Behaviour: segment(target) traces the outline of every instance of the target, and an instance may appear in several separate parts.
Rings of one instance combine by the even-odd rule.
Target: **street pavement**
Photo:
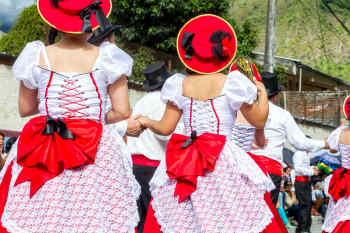
[[[312,224],[311,233],[321,233],[322,219],[321,217],[317,217],[313,216],[312,219]],[[292,229],[287,232],[291,233],[295,233],[295,229]]]

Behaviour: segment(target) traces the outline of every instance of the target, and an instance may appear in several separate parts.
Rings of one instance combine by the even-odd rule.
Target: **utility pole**
[[[277,0],[268,0],[268,10],[267,14],[266,33],[265,47],[264,64],[264,71],[267,72],[273,73],[274,67],[274,62],[275,42],[275,30],[276,12]]]

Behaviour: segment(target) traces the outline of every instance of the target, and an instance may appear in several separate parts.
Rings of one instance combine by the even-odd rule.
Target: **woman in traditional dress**
[[[139,119],[144,126],[161,135],[168,135],[172,133],[178,121],[183,113],[186,135],[173,134],[168,144],[166,159],[162,160],[155,174],[150,183],[150,188],[153,198],[146,221],[144,232],[185,233],[224,232],[237,233],[282,232],[264,198],[266,190],[271,190],[274,186],[249,155],[230,140],[237,110],[241,111],[250,124],[258,128],[263,128],[268,114],[267,95],[263,85],[258,82],[253,83],[237,70],[225,76],[221,72],[233,61],[236,50],[236,38],[233,28],[223,19],[214,15],[201,15],[189,21],[179,32],[177,46],[180,59],[191,72],[188,77],[173,76],[167,80],[162,90],[162,100],[168,105],[161,121],[155,121],[145,117]]]
[[[38,0],[37,4],[40,15],[48,24],[62,32],[62,38],[59,42],[47,47],[40,41],[28,43],[17,59],[13,67],[14,78],[20,82],[19,103],[19,113],[23,117],[40,113],[25,125],[17,143],[12,150],[3,170],[0,174],[0,202],[1,232],[134,232],[139,219],[136,204],[140,189],[133,175],[131,158],[120,135],[107,125],[127,118],[130,114],[126,76],[131,75],[133,60],[127,54],[112,44],[99,48],[87,43],[90,30],[105,23],[106,17],[111,11],[111,0],[96,1],[92,0]],[[106,113],[106,101],[108,95],[111,99],[112,109]]]
[[[323,233],[341,233],[350,232],[350,162],[350,130],[349,125],[343,125],[338,128],[332,132],[328,138],[328,142],[330,149],[336,151],[340,152],[341,158],[342,167],[334,172],[331,177],[328,190],[328,194],[330,195],[330,200],[328,206],[324,223],[322,227]],[[350,118],[350,95],[345,99],[343,108],[346,119],[349,120]]]

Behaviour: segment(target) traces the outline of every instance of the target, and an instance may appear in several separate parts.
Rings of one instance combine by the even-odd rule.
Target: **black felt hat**
[[[168,78],[174,74],[170,72],[169,72],[165,64],[166,63],[162,61],[154,64],[148,65],[144,72],[146,79],[143,83],[143,88],[147,91],[151,91],[156,89],[162,87],[162,86],[166,80]]]
[[[108,19],[106,19],[103,25],[100,25],[97,29],[93,31],[93,35],[88,39],[88,42],[95,45],[102,41],[112,33],[112,32],[119,31],[121,27],[120,25],[112,25]]]
[[[268,97],[269,98],[273,97],[273,96],[278,94],[282,89],[282,87],[278,84],[277,75],[276,73],[264,72],[261,73],[262,81],[267,91]]]

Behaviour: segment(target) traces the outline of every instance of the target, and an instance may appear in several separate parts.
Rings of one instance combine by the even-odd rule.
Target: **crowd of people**
[[[148,65],[143,86],[147,93],[131,111],[128,94],[127,77],[132,74],[133,59],[114,44],[114,32],[121,27],[111,25],[107,18],[112,8],[110,0],[40,0],[37,5],[40,15],[50,26],[49,45],[36,41],[28,43],[17,59],[13,67],[14,78],[19,82],[19,113],[22,117],[33,116],[24,127],[18,139],[11,140],[16,149],[7,148],[0,176],[0,232],[69,232],[208,233],[286,233],[290,225],[288,216],[293,216],[297,222],[296,233],[310,233],[311,213],[324,215],[323,233],[350,232],[349,184],[350,178],[347,168],[350,141],[348,125],[340,127],[324,140],[315,140],[305,136],[289,112],[275,105],[281,90],[275,73],[260,72],[248,58],[235,58],[237,43],[235,31],[229,23],[220,17],[209,14],[198,16],[188,21],[179,31],[176,44],[178,56],[186,69],[186,74],[169,72],[164,62]],[[320,168],[310,166],[310,154],[321,149],[330,149],[341,153],[343,166],[326,179],[328,203],[318,182],[312,185],[312,177],[320,174]],[[294,156],[293,172],[288,168],[283,169],[283,146],[287,140],[297,151]],[[344,103],[344,112],[349,120],[350,108],[350,97]]]
[[[308,185],[309,185],[310,189],[300,188],[296,182],[295,173],[299,168],[297,163],[293,169],[288,165],[286,164],[283,170],[283,179],[277,205],[276,206],[287,229],[301,228],[305,224],[306,228],[310,229],[313,218],[314,219],[319,222],[323,222],[325,217],[329,198],[327,179],[328,174],[323,173],[314,166],[309,167],[315,171],[310,178]],[[300,190],[303,192],[309,192],[304,196],[307,198],[303,198],[303,194],[299,194]]]
[[[11,137],[6,140],[6,143],[5,140],[5,134],[2,132],[0,132],[0,156],[1,154],[0,161],[0,172],[5,163],[13,144],[14,144],[17,139],[17,137]]]

